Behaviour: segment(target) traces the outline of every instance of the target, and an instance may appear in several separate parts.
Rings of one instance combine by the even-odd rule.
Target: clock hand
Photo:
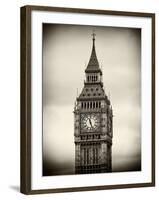
[[[89,120],[91,126],[92,128],[92,123],[90,117]]]

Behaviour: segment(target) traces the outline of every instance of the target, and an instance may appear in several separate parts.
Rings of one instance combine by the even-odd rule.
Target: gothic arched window
[[[96,104],[96,108],[100,107],[97,105],[99,105],[97,101]]]

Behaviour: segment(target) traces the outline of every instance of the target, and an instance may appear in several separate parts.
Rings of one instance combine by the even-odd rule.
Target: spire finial
[[[95,37],[96,35],[94,29],[92,34],[93,38],[93,43],[95,41]]]

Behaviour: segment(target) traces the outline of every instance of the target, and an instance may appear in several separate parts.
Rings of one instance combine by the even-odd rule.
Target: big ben
[[[112,149],[113,127],[113,112],[110,100],[106,94],[104,90],[102,76],[102,71],[97,58],[95,46],[95,35],[93,32],[92,45],[92,50],[90,58],[87,66],[85,70],[85,79],[83,88],[79,96],[77,96],[74,109],[74,131],[75,153],[75,173],[78,174],[99,173],[112,172]]]

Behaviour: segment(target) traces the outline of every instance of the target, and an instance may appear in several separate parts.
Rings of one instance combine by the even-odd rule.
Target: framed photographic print
[[[116,11],[63,8],[36,6],[26,6],[21,8],[21,193],[30,194],[108,189],[155,186],[155,15],[151,13],[141,13]]]

